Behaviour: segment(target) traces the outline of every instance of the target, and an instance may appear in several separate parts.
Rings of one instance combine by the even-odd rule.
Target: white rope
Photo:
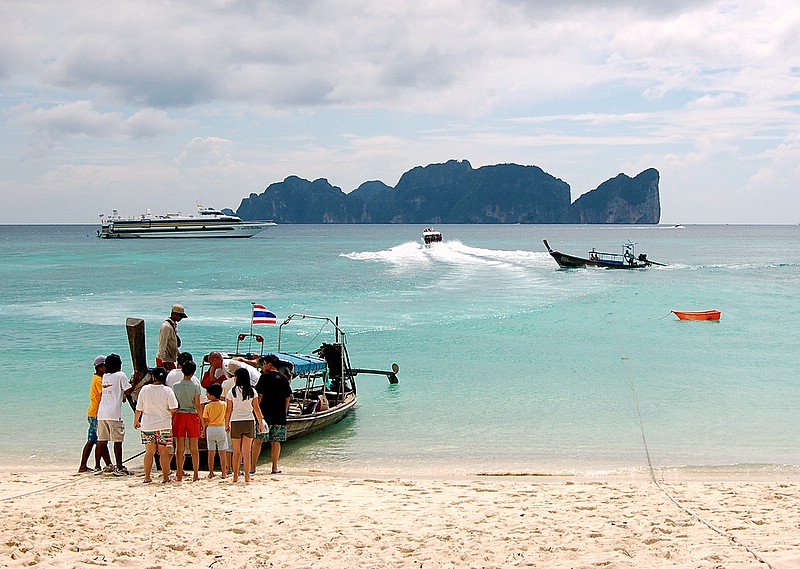
[[[35,494],[54,490],[66,486],[86,481],[93,478],[93,476],[91,472],[79,477],[74,480],[70,480],[53,486],[46,487],[16,495],[8,496],[0,499],[0,502],[8,501]],[[123,464],[144,454],[145,450],[124,460]]]
[[[764,559],[762,555],[757,552],[750,546],[741,541],[735,536],[715,526],[687,507],[674,497],[661,483],[656,477],[647,442],[643,420],[640,406],[638,396],[633,379],[627,364],[629,358],[624,355],[621,344],[612,325],[612,332],[618,344],[626,375],[632,392],[639,423],[641,435],[651,478],[658,488],[678,507],[690,516],[694,518],[719,535],[725,538],[731,543],[742,547],[749,553],[759,562],[764,564],[770,569],[777,569],[773,565]],[[607,321],[609,325],[612,323]]]

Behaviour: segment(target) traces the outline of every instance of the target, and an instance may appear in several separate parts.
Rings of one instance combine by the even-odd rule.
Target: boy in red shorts
[[[176,443],[176,478],[177,482],[182,482],[185,446],[185,438],[189,438],[189,448],[192,456],[193,470],[193,481],[199,480],[199,453],[198,440],[203,431],[202,422],[201,389],[200,384],[194,376],[196,365],[193,361],[187,361],[182,365],[183,379],[172,386],[174,392],[179,405],[178,409],[173,418],[173,437]]]

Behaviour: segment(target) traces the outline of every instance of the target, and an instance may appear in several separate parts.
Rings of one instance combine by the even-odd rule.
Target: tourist
[[[152,370],[153,383],[143,386],[139,394],[135,416],[134,427],[141,430],[141,439],[146,448],[144,460],[144,483],[152,483],[151,473],[156,452],[158,452],[162,471],[162,483],[170,482],[170,448],[172,444],[172,418],[179,405],[173,390],[165,385],[167,373],[163,367],[157,367]]]
[[[239,468],[243,459],[245,482],[250,482],[251,458],[252,442],[257,432],[261,430],[263,419],[257,398],[250,381],[250,376],[247,370],[239,367],[235,372],[235,385],[231,388],[226,401],[227,408],[226,415],[226,431],[230,433],[233,450],[233,482],[238,482]]]
[[[182,367],[184,363],[188,361],[193,361],[193,357],[191,353],[187,352],[180,352],[177,357],[176,362],[176,368],[169,371],[166,381],[166,386],[171,387],[183,379]]]
[[[97,433],[97,412],[100,402],[102,394],[102,377],[105,372],[105,356],[101,355],[95,358],[94,363],[94,371],[90,385],[90,403],[87,411],[88,427],[88,432],[87,441],[82,452],[81,463],[78,472],[88,472],[92,471],[87,464],[92,449],[96,444],[98,440]],[[102,471],[101,466],[101,458],[105,460],[106,465],[110,466],[111,462],[107,447],[105,447],[105,454],[102,456],[95,448],[95,466],[93,472],[98,473]]]
[[[225,367],[226,360],[225,360],[220,352],[216,351],[213,351],[208,354],[207,359],[210,367],[203,376],[201,384],[203,388],[207,388],[213,384],[220,384],[225,381],[228,377]]]
[[[292,395],[292,389],[287,376],[277,370],[280,359],[271,353],[262,357],[262,373],[255,389],[258,394],[259,404],[264,420],[268,426],[267,432],[259,433],[253,445],[253,471],[254,473],[262,444],[265,440],[271,444],[272,475],[280,473],[278,465],[281,449],[281,443],[286,441],[287,427],[287,414]]]
[[[193,473],[193,481],[199,480],[199,454],[198,439],[202,434],[202,423],[201,388],[193,376],[196,369],[196,364],[190,360],[182,364],[183,379],[172,386],[179,405],[178,409],[172,418],[172,433],[176,443],[176,478],[178,482],[182,481],[185,445],[185,438],[189,439],[189,449],[192,457]]]
[[[205,428],[206,441],[208,452],[208,479],[215,477],[214,468],[215,457],[218,452],[220,458],[221,478],[226,478],[229,470],[228,452],[230,448],[228,435],[225,428],[227,407],[225,402],[221,401],[222,389],[220,383],[209,385],[207,392],[208,403],[203,408],[203,424]]]
[[[102,394],[97,414],[98,424],[98,439],[96,452],[100,452],[102,457],[108,451],[108,442],[113,442],[114,457],[115,463],[112,473],[117,476],[131,474],[122,463],[122,449],[124,438],[124,425],[122,411],[122,404],[131,388],[127,376],[122,370],[122,362],[120,356],[112,353],[105,358],[105,373],[102,378]]]
[[[175,304],[172,307],[170,316],[162,323],[159,334],[159,339],[156,357],[156,362],[157,366],[163,367],[169,371],[175,368],[181,342],[177,333],[178,323],[187,317],[184,307],[180,304]]]

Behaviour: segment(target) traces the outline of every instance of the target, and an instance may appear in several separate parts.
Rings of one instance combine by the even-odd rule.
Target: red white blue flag
[[[277,318],[275,314],[268,310],[265,306],[258,304],[253,304],[252,323],[255,324],[260,324],[277,325]]]

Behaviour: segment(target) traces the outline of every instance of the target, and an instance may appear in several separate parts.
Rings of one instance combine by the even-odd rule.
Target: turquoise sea
[[[213,349],[232,350],[238,333],[249,329],[250,302],[262,303],[282,318],[294,312],[340,317],[354,367],[387,369],[395,361],[400,367],[399,384],[391,385],[381,376],[359,376],[359,406],[344,422],[318,435],[285,445],[283,464],[289,469],[372,474],[567,473],[624,473],[648,470],[646,448],[655,469],[797,472],[800,468],[800,373],[795,359],[800,345],[800,226],[694,226],[444,225],[444,243],[427,249],[420,244],[421,227],[408,225],[283,225],[247,240],[98,240],[93,226],[0,226],[0,465],[76,468],[86,429],[85,416],[93,357],[117,351],[127,372],[132,371],[124,322],[129,315],[146,319],[149,361],[154,359],[158,328],[173,302],[184,303],[189,317],[178,328],[185,348],[197,357]],[[627,239],[637,243],[637,251],[669,266],[631,271],[593,269],[559,270],[542,245],[543,237],[563,252],[582,255],[592,248],[616,251]],[[670,310],[722,309],[720,322],[680,322]],[[314,331],[305,328],[285,335],[283,346],[309,350],[318,346]],[[128,408],[126,458],[142,451]],[[258,325],[274,349],[278,328]]]

